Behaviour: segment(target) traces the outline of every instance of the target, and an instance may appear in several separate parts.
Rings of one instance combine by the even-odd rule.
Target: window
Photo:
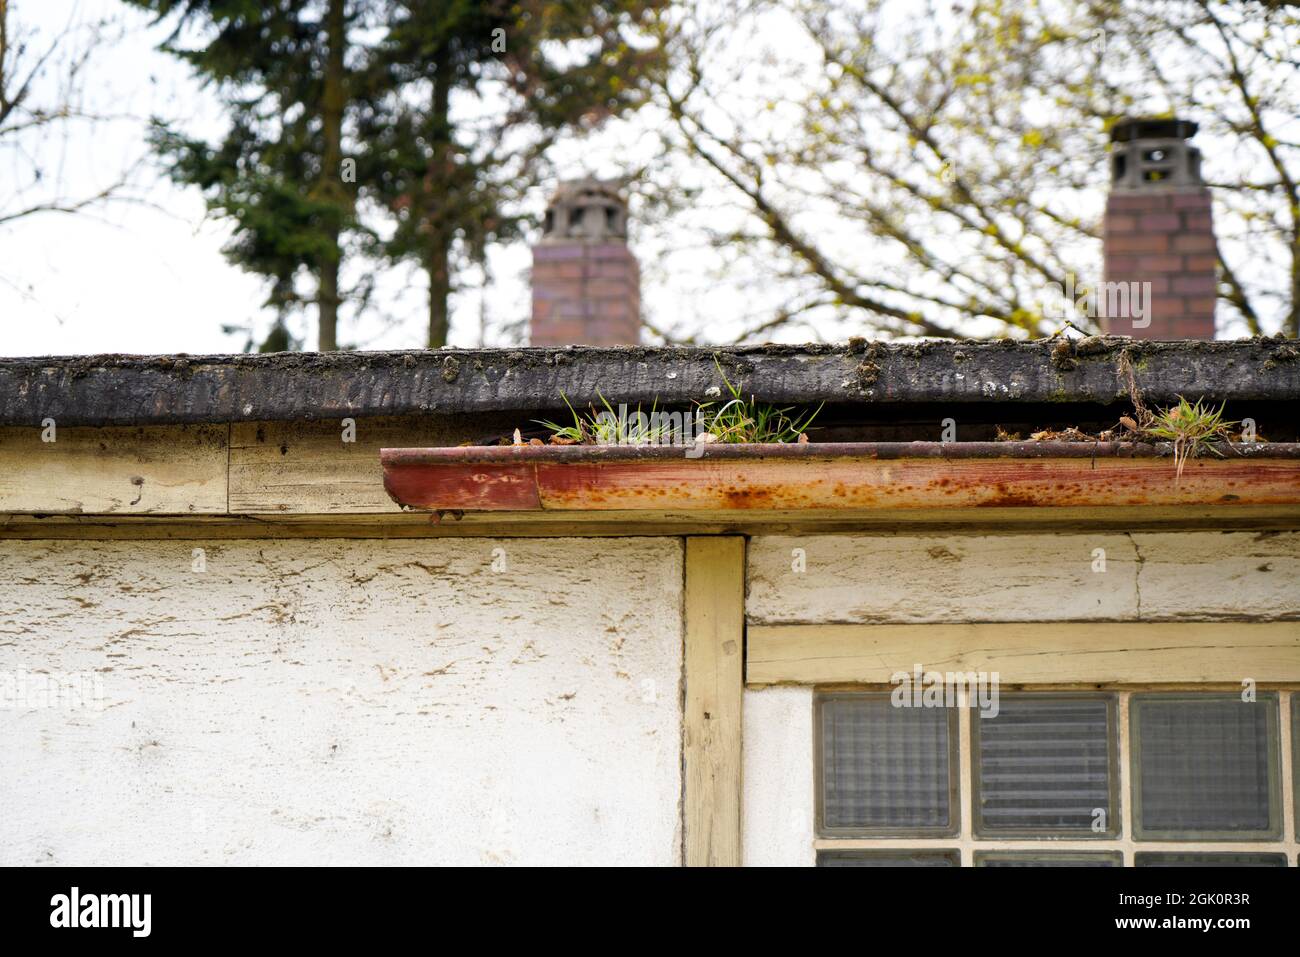
[[[815,694],[817,862],[819,866],[1296,866],[1299,848],[1292,816],[1300,802],[1300,693],[1261,690],[1251,702],[1232,692],[1170,693],[1118,689],[1092,692],[1020,691],[999,694],[996,709],[895,706],[890,692],[837,690]],[[1282,802],[1284,789],[1296,789],[1297,801]]]
[[[1281,837],[1278,755],[1277,695],[1261,693],[1255,702],[1244,702],[1239,695],[1134,695],[1132,706],[1133,767],[1136,837],[1153,840],[1225,840]]]
[[[1217,867],[1286,867],[1286,856],[1281,853],[1180,853],[1140,852],[1135,855],[1135,864],[1139,867],[1177,867],[1194,866]]]
[[[953,848],[946,850],[912,852],[906,851],[823,851],[817,854],[817,867],[890,867],[901,866],[924,867],[959,867],[959,852]]]
[[[1114,836],[1117,832],[1117,728],[1114,696],[1081,696],[1030,694],[1001,695],[997,715],[971,718],[975,772],[972,777],[975,834],[990,836],[1045,835]]]
[[[1046,852],[1042,853],[1009,851],[976,851],[974,857],[975,867],[1014,867],[1065,866],[1118,867],[1122,866],[1122,855],[1118,852]]]
[[[1291,769],[1294,780],[1294,789],[1293,806],[1296,810],[1296,814],[1300,818],[1300,694],[1294,692],[1290,694],[1291,704],[1291,731],[1292,753]],[[1293,822],[1296,830],[1300,830],[1300,820]]]
[[[846,835],[954,834],[956,830],[955,709],[892,707],[889,693],[871,694],[826,695],[820,699],[817,726],[820,734],[823,763],[818,821],[824,833]]]

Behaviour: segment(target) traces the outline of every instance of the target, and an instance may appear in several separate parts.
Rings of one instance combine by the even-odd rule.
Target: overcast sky
[[[220,250],[230,235],[229,226],[207,218],[199,192],[174,187],[150,166],[143,137],[149,116],[183,119],[186,131],[213,134],[221,128],[215,103],[178,62],[155,49],[160,36],[147,17],[115,0],[18,0],[12,6],[18,22],[39,31],[28,39],[41,49],[70,22],[88,22],[107,13],[123,22],[122,38],[99,51],[88,72],[87,103],[94,112],[126,117],[71,125],[59,140],[22,143],[24,154],[37,156],[45,177],[36,189],[20,174],[31,167],[12,151],[0,150],[0,203],[12,202],[18,185],[23,206],[38,195],[91,196],[133,163],[143,159],[132,202],[111,203],[81,215],[46,213],[0,225],[0,355],[240,351],[248,335],[222,333],[222,326],[255,323],[259,335],[270,325],[271,315],[260,307],[266,291],[262,281],[228,264]],[[426,312],[424,276],[417,270],[397,270],[386,278],[375,315],[363,323],[346,323],[340,341],[370,349],[418,347],[423,342]],[[453,345],[479,345],[479,318],[484,307],[497,323],[528,315],[527,247],[497,250],[491,260],[491,286],[486,304],[477,289],[462,294],[454,304]],[[559,160],[574,175],[616,173],[609,152],[570,151]]]
[[[87,71],[86,109],[111,117],[101,122],[68,124],[57,140],[21,140],[18,149],[0,149],[0,211],[52,196],[73,200],[94,194],[135,163],[131,201],[108,203],[79,215],[46,213],[0,225],[0,355],[241,351],[249,333],[223,334],[222,326],[250,326],[260,340],[273,320],[261,306],[266,290],[261,280],[230,265],[220,251],[230,235],[229,225],[206,217],[202,196],[161,178],[143,141],[150,116],[179,122],[185,131],[217,138],[224,125],[215,101],[174,58],[155,50],[163,35],[144,14],[116,0],[12,0],[11,13],[34,49],[43,49],[70,24],[87,24],[106,16],[118,23],[121,36],[98,50]],[[649,322],[703,330],[705,340],[724,341],[752,322],[749,316],[767,305],[757,283],[748,282],[754,263],[716,263],[678,232],[657,231],[632,222],[633,247],[642,262],[643,309]],[[470,287],[453,297],[451,343],[458,346],[510,344],[500,334],[502,324],[525,321],[529,311],[527,243],[491,251],[486,285],[477,274],[461,278]],[[391,269],[380,278],[375,308],[358,322],[344,316],[339,342],[365,349],[401,349],[423,345],[427,313],[426,278],[419,269]],[[595,135],[559,144],[550,154],[561,177],[616,177],[656,156],[660,145],[650,131],[657,119],[645,112],[630,122],[611,122]],[[290,322],[309,348],[316,344],[312,310]],[[45,176],[38,186],[26,179],[34,158]],[[777,338],[805,340],[810,331],[795,327]],[[57,92],[49,82],[36,94],[52,102]],[[531,197],[534,215],[545,206],[544,192]],[[716,226],[719,214],[712,209],[699,215]],[[759,48],[747,45],[740,57],[759,56]],[[725,268],[730,286],[717,283],[718,270]],[[682,169],[681,181],[698,175],[698,170]],[[772,38],[784,47],[789,37]]]
[[[86,23],[107,15],[121,23],[121,38],[99,50],[87,70],[86,106],[109,119],[66,125],[62,138],[40,142],[28,139],[0,148],[0,218],[14,206],[54,195],[70,200],[92,195],[133,164],[138,164],[131,202],[111,203],[77,216],[47,213],[0,225],[0,355],[240,352],[249,332],[222,333],[222,326],[249,327],[260,340],[273,320],[264,308],[265,283],[228,264],[220,249],[229,237],[229,225],[207,218],[201,196],[158,177],[143,138],[149,116],[181,121],[186,132],[215,137],[224,126],[215,102],[176,60],[155,50],[161,36],[145,15],[116,0],[10,0],[17,24],[37,31],[26,40],[40,50],[70,23]],[[701,206],[666,230],[633,222],[633,248],[642,263],[644,311],[653,324],[701,331],[705,341],[727,341],[773,305],[763,297],[764,262],[725,259],[700,245],[701,227],[722,228],[716,204],[723,191],[692,166],[680,166],[668,174],[679,185],[703,186]],[[456,346],[502,345],[501,324],[525,320],[529,310],[526,243],[492,252],[486,292],[469,276],[470,287],[453,298],[451,341]],[[425,336],[427,282],[421,270],[392,269],[381,278],[375,308],[359,322],[344,318],[339,341],[367,350],[421,347]],[[552,155],[561,176],[617,176],[657,156],[656,119],[651,110],[586,139],[562,144]],[[759,62],[770,45],[797,64],[796,33],[772,20],[752,35],[731,34],[727,45],[740,62]],[[776,334],[783,341],[845,336],[854,329],[795,327]],[[311,348],[316,343],[311,310],[292,327]],[[44,174],[40,185],[26,181],[34,161]],[[540,192],[532,197],[530,212],[539,214],[546,198]],[[51,102],[57,92],[47,84],[34,95]],[[739,82],[728,93],[755,93]],[[480,328],[484,314],[490,322],[485,339]]]
[[[145,171],[134,194],[151,204],[111,204],[84,215],[38,214],[0,226],[0,351],[10,355],[110,352],[229,351],[232,339],[221,334],[221,324],[255,312],[260,298],[258,283],[227,265],[219,251],[227,232],[204,219],[204,205],[198,194],[177,190]],[[143,156],[143,119],[152,114],[174,115],[178,109],[199,111],[202,98],[181,69],[153,49],[153,39],[142,30],[147,21],[115,0],[33,2],[14,3],[14,22],[40,31],[26,37],[31,49],[44,49],[67,22],[89,22],[106,11],[128,21],[122,40],[101,50],[88,70],[87,104],[94,112],[140,117],[71,125],[65,137],[39,142],[27,138],[21,145],[42,167],[43,183],[35,188],[24,178],[30,167],[11,151],[0,152],[5,201],[12,202],[13,186],[22,187],[22,204],[57,193],[69,199],[92,195]],[[56,92],[48,82],[32,94],[47,103]]]

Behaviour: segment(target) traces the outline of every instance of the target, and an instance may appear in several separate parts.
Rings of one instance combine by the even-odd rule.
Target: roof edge
[[[1127,398],[1129,373],[1145,400],[1164,403],[1179,395],[1215,400],[1300,400],[1300,344],[1279,337],[1221,341],[1147,341],[1115,336],[1077,339],[970,341],[950,340],[890,343],[854,339],[845,345],[774,345],[735,347],[586,347],[190,356],[95,355],[70,357],[0,358],[0,425],[37,425],[49,417],[64,425],[139,425],[292,420],[551,409],[562,404],[561,395],[577,406],[607,399],[614,403],[684,405],[723,385],[721,369],[729,381],[769,402],[865,405],[1064,402],[1111,404]]]

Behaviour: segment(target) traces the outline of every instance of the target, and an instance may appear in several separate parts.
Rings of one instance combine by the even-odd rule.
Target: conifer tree
[[[588,129],[606,118],[639,107],[663,64],[660,21],[666,0],[406,0],[388,4],[386,37],[374,52],[381,94],[363,126],[362,181],[396,218],[396,228],[381,248],[390,262],[417,261],[429,278],[427,346],[435,348],[447,343],[450,298],[457,269],[483,259],[487,244],[516,237],[521,225],[515,201],[537,176],[545,149],[562,131]]]
[[[201,188],[212,211],[235,222],[235,235],[225,250],[230,260],[270,281],[269,305],[277,310],[276,343],[288,340],[283,318],[310,299],[317,307],[320,349],[335,349],[339,306],[347,298],[338,285],[344,255],[363,249],[390,263],[416,261],[429,277],[427,346],[447,343],[450,298],[457,270],[483,260],[488,244],[517,237],[521,224],[517,200],[539,173],[546,148],[565,130],[584,130],[642,103],[663,62],[660,17],[665,0],[128,0],[151,11],[173,28],[162,48],[186,61],[218,95],[229,125],[215,144],[159,124],[153,140],[176,182]],[[392,228],[367,230],[357,214],[361,202]],[[298,292],[305,273],[315,282],[309,294]]]
[[[278,312],[271,339],[289,343],[283,327],[286,314],[314,300],[320,350],[336,349],[339,308],[344,298],[338,283],[346,234],[357,230],[353,195],[345,178],[343,144],[350,113],[357,109],[351,91],[355,77],[349,63],[349,35],[364,7],[358,0],[265,0],[126,0],[153,12],[172,29],[161,47],[190,64],[199,78],[217,94],[229,121],[223,136],[213,144],[168,126],[155,124],[153,142],[175,182],[201,188],[211,211],[234,221],[235,233],[225,251],[232,262],[269,280],[268,305]],[[305,273],[313,285],[307,293],[298,290]]]

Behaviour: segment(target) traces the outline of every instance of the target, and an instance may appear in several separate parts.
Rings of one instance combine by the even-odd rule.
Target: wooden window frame
[[[1093,689],[1104,686],[1241,686],[1224,676],[1250,675],[1260,687],[1282,684],[1300,686],[1300,621],[1240,622],[1084,622],[1073,621],[945,624],[751,624],[747,631],[746,683],[751,686],[778,684],[827,685],[889,685],[893,674],[912,671],[916,661],[947,671],[1001,673],[1003,688],[1056,686]]]

